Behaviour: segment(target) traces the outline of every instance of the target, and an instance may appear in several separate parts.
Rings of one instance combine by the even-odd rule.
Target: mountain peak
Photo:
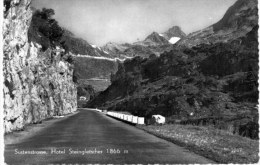
[[[168,40],[166,39],[161,35],[156,32],[152,32],[148,37],[145,37],[147,38],[143,41],[147,43],[166,44],[168,43]]]
[[[161,36],[156,32],[152,32],[146,39],[151,37],[154,36]]]
[[[174,26],[172,27],[165,32],[163,34],[165,38],[169,40],[170,39],[173,37],[177,37],[182,38],[186,37],[186,35],[181,29],[179,26]]]

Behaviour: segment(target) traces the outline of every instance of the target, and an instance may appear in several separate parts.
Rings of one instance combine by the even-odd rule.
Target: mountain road
[[[139,163],[146,164],[159,164],[175,164],[200,163],[198,164],[213,163],[215,162],[193,153],[186,149],[147,133],[135,127],[109,117],[102,113],[88,109],[80,109],[79,113],[75,114],[53,123],[49,127],[44,127],[33,135],[16,142],[5,145],[5,162],[8,164],[67,164],[74,163],[85,164],[89,163],[112,164],[121,164],[125,163],[130,164],[135,164]]]

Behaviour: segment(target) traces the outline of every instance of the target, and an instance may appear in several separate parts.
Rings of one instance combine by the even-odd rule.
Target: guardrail
[[[144,125],[145,124],[144,119],[144,117],[140,117],[131,115],[124,114],[116,112],[109,112],[109,111],[107,112],[106,110],[92,109],[88,108],[91,110],[92,110],[105,113],[107,115],[117,119],[122,120],[129,123],[136,124]]]
[[[121,120],[134,124],[138,124],[142,125],[146,124],[144,122],[144,117],[140,117],[131,115],[124,114],[116,112],[107,112],[107,115]]]

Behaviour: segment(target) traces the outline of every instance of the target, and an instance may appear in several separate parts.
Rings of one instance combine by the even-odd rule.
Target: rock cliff
[[[41,45],[28,41],[28,30],[30,26],[32,17],[32,11],[30,7],[31,0],[4,0],[5,9],[3,26],[4,48],[3,70],[4,76],[4,117],[4,128],[5,133],[11,132],[15,130],[21,130],[27,124],[40,122],[55,115],[60,115],[70,113],[76,110],[77,104],[76,100],[77,96],[76,86],[73,81],[73,66],[67,62],[62,58],[62,54],[64,54],[64,50],[58,46],[42,51]]]

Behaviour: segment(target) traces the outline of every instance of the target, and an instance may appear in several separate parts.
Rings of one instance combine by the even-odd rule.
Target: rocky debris
[[[44,119],[57,115],[62,115],[70,113],[76,110],[77,104],[76,100],[77,96],[76,87],[72,79],[73,73],[72,65],[63,60],[61,56],[64,51],[61,47],[47,49],[43,53],[42,48],[39,44],[28,41],[28,29],[29,29],[32,17],[32,12],[30,6],[31,0],[11,0],[6,4],[5,2],[5,15],[3,27],[4,47],[4,58],[3,62],[4,84],[3,88],[4,96],[4,127],[5,133],[11,132],[15,130],[21,130],[27,124],[40,122]]]

